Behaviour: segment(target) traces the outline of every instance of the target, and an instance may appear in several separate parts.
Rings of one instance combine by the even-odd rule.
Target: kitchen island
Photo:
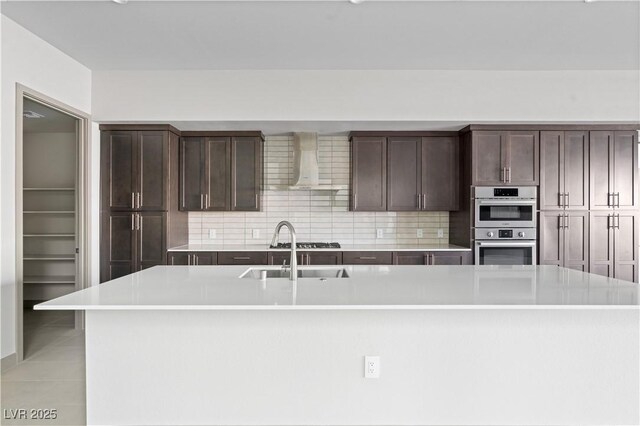
[[[300,267],[301,271],[313,269],[316,278],[276,278],[258,279],[261,269],[277,275],[279,268],[260,266],[246,274],[247,266],[165,266],[152,268],[37,305],[35,309],[86,310],[87,414],[88,424],[332,425],[476,425],[531,425],[638,424],[640,420],[640,321],[639,292],[636,284],[552,266],[378,266]],[[365,378],[364,356],[379,356],[379,379]]]

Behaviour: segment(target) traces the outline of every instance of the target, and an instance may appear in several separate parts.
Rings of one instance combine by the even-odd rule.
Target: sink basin
[[[298,278],[348,278],[349,276],[347,271],[343,268],[330,268],[308,269],[298,269]],[[281,268],[276,269],[258,268],[248,268],[239,278],[260,279],[261,277],[261,272],[266,271],[267,278],[288,278],[290,273],[289,269],[285,270]]]

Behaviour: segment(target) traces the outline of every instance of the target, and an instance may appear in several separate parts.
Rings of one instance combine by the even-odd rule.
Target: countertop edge
[[[440,310],[631,310],[640,311],[640,305],[503,305],[368,305],[300,305],[296,306],[278,305],[166,305],[139,305],[135,306],[113,305],[88,306],[66,305],[45,305],[41,304],[34,306],[34,310],[73,310],[96,311],[166,311],[170,310],[181,311],[304,311],[315,311],[319,310],[336,311],[352,310],[393,311]]]

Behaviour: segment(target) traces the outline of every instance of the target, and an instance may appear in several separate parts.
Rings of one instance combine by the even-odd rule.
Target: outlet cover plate
[[[365,370],[364,374],[365,378],[376,379],[380,377],[380,356],[365,356],[365,364],[364,366]]]

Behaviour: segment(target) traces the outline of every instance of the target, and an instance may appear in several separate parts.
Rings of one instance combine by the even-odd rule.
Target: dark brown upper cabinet
[[[458,135],[433,132],[407,134],[403,132],[382,134],[374,131],[372,136],[367,136],[367,132],[354,132],[351,137],[352,157],[351,178],[352,186],[351,211],[409,211],[432,210],[456,210],[459,206],[459,142]]]
[[[590,203],[591,209],[611,209],[615,208],[628,209],[636,209],[639,205],[638,200],[637,131],[591,131],[590,136]]]
[[[589,136],[587,131],[542,131],[540,138],[540,209],[564,209],[585,210],[589,209]]]
[[[231,140],[231,203],[230,210],[237,211],[260,211],[260,194],[262,183],[262,170],[263,144],[261,139],[256,137],[233,137]]]
[[[351,186],[350,211],[387,211],[387,206],[387,137],[376,137],[358,136],[351,138]]]
[[[262,167],[263,149],[263,138],[260,132],[250,132],[245,136],[237,136],[215,133],[208,135],[203,132],[185,132],[180,144],[180,209],[187,211],[259,211],[263,171]],[[190,133],[198,134],[190,137]]]
[[[478,130],[472,132],[472,185],[537,185],[539,180],[538,176],[539,162],[539,131],[526,131]]]
[[[422,145],[422,141],[420,137],[389,137],[387,140],[387,210],[392,211],[416,211],[421,209],[422,203],[422,163],[421,159]]]
[[[127,130],[102,131],[101,155],[103,163],[102,172],[102,203],[103,209],[116,210],[144,210],[151,211],[168,209],[169,197],[169,132],[158,130],[145,130],[141,131]]]

